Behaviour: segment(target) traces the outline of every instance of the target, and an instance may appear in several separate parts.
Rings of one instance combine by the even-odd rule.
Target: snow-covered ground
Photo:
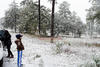
[[[87,39],[71,38],[65,38],[62,40],[65,44],[63,46],[63,52],[59,54],[55,54],[55,51],[53,49],[55,46],[55,44],[53,44],[39,40],[38,38],[29,36],[30,35],[24,35],[23,33],[23,36],[22,41],[25,47],[25,50],[23,52],[23,67],[96,67],[96,61],[99,61],[100,59],[100,47],[90,46],[92,47],[87,46],[85,44],[89,44],[87,43],[91,44],[95,42],[95,43],[99,43],[100,39]],[[15,58],[11,59],[4,58],[4,67],[17,67],[17,53],[16,46],[14,42],[16,38],[15,37],[16,33],[11,33],[12,37],[12,43],[13,41],[12,47],[11,49],[14,55],[14,57]],[[68,43],[72,44],[69,46],[66,44]],[[4,52],[5,55],[8,52]],[[82,46],[83,45],[84,45],[86,46]],[[59,42],[58,40],[57,42]]]

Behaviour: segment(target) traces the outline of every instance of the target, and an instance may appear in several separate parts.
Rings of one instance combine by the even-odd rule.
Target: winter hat
[[[20,39],[19,38],[23,36],[24,35],[18,34],[17,33],[16,38]]]

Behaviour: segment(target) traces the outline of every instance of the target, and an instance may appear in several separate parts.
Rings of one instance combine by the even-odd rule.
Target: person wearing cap
[[[17,62],[18,67],[21,67],[22,63],[21,65],[22,61],[22,52],[24,49],[24,48],[23,44],[21,40],[22,36],[21,34],[17,34],[16,36],[17,40],[16,38],[15,42],[17,46],[18,57]]]

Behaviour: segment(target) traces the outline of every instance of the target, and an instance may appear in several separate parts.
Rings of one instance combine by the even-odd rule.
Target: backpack
[[[3,46],[10,46],[12,44],[11,40],[11,36],[9,32],[6,30],[0,30],[0,39],[2,42]]]
[[[4,36],[5,32],[2,30],[0,30],[0,40],[3,41],[4,41],[5,35]]]

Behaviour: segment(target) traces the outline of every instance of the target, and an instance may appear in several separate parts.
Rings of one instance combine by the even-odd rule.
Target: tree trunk
[[[15,34],[16,32],[16,24],[15,26]]]
[[[53,43],[54,33],[54,17],[55,5],[55,0],[52,0],[52,10],[51,23],[51,43]]]
[[[15,34],[16,32],[16,12],[15,14],[14,22],[15,24]]]
[[[40,36],[40,31],[41,27],[40,26],[41,22],[40,11],[40,0],[38,0],[39,8],[38,7],[39,19],[39,34]]]

